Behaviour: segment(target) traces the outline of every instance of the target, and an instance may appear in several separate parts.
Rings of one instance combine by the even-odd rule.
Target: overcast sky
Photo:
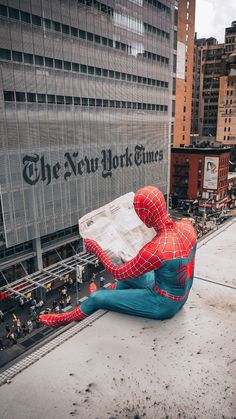
[[[195,28],[195,32],[197,32],[197,38],[202,38],[215,37],[218,41],[220,43],[224,42],[224,29],[231,26],[232,21],[236,20],[236,0],[196,0],[196,11]]]

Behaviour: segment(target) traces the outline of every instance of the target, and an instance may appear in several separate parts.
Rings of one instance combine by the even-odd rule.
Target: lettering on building
[[[113,176],[114,172],[118,169],[128,168],[134,166],[138,166],[161,162],[163,159],[163,150],[147,150],[146,147],[141,144],[135,146],[133,150],[130,150],[127,146],[122,154],[116,154],[110,149],[102,149],[99,157],[80,156],[79,151],[73,152],[66,152],[64,155],[64,161],[52,163],[48,161],[44,154],[40,155],[35,153],[25,155],[22,160],[23,166],[22,174],[25,182],[31,186],[35,185],[39,182],[43,182],[45,185],[49,185],[53,181],[57,180],[62,177],[67,181],[74,177],[89,175],[101,170],[101,176],[105,179]]]

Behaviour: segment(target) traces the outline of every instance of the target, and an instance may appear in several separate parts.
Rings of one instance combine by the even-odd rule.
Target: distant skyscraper
[[[225,142],[229,145],[235,143],[234,115],[235,85],[235,68],[233,52],[236,51],[236,22],[233,22],[231,27],[225,29],[225,44],[218,44],[216,38],[200,39],[196,39],[195,44],[193,82],[192,115],[191,130],[192,140],[197,139],[213,144],[215,140]]]
[[[217,133],[216,139],[221,142],[228,145],[236,145],[236,22],[233,22],[231,27],[225,29],[225,53],[222,58],[224,62],[223,73],[220,78],[220,84],[218,108]]]
[[[219,80],[222,69],[222,56],[224,52],[224,44],[218,44],[215,38],[204,39],[204,38],[196,40],[195,45],[195,56],[193,84],[193,96],[192,119],[192,134],[197,134],[203,141],[203,139],[211,141],[216,138],[217,116],[219,89]]]
[[[41,252],[45,266],[52,262],[51,251],[63,243],[78,239],[78,217],[129,191],[134,191],[146,184],[157,185],[166,195],[168,191],[169,144],[174,53],[174,0],[97,1],[71,0],[39,1],[35,0],[20,2],[10,0],[0,5],[0,45],[1,85],[0,103],[1,109],[1,141],[0,158],[2,259],[5,269],[11,268],[15,258],[21,255],[20,261],[28,272],[27,263],[28,259],[32,270],[36,269],[35,254],[38,260],[38,267],[42,267]],[[189,25],[191,2],[187,2],[185,28]],[[188,46],[186,28],[182,57]],[[13,269],[8,277],[13,278],[18,275]]]
[[[175,47],[177,47],[177,54],[175,66],[176,78],[174,81],[174,89],[173,94],[176,94],[175,103],[173,101],[173,115],[175,115],[174,122],[172,129],[172,146],[177,147],[183,147],[190,144],[191,116],[192,88],[193,66],[194,38],[195,6],[195,0],[180,0],[178,3],[178,17],[176,21],[177,27],[177,34],[175,31],[175,36],[176,40]]]

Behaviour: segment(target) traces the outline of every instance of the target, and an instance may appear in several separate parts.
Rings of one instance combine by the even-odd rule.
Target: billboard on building
[[[203,187],[206,189],[211,189],[216,190],[218,186],[218,177],[219,161],[219,157],[205,157],[204,174],[204,180]]]

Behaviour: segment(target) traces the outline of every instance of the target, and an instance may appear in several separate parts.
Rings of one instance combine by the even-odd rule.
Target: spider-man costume
[[[94,253],[103,264],[106,269],[117,280],[110,290],[102,290],[94,292],[81,306],[69,313],[40,316],[39,320],[46,325],[55,325],[66,324],[74,320],[80,320],[93,313],[98,309],[105,309],[153,319],[164,319],[172,317],[185,304],[193,282],[194,266],[194,259],[196,248],[196,235],[192,224],[186,220],[175,222],[167,214],[165,201],[163,195],[157,188],[149,186],[137,191],[134,198],[134,207],[137,214],[147,227],[153,227],[156,231],[156,236],[142,248],[133,259],[119,266],[115,265],[109,257],[95,241],[86,239],[85,244],[87,251]]]

